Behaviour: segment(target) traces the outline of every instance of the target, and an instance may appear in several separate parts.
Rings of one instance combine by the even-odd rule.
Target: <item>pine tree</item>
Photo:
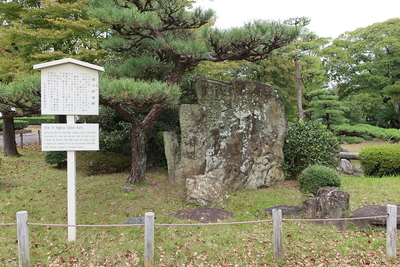
[[[109,34],[104,45],[112,53],[106,63],[106,69],[110,76],[117,78],[125,77],[148,81],[151,87],[151,82],[156,80],[171,85],[177,84],[184,73],[196,67],[200,62],[205,61],[219,62],[229,60],[242,60],[255,61],[267,58],[274,50],[288,44],[298,36],[299,29],[281,23],[260,21],[247,24],[243,27],[226,30],[213,29],[208,26],[214,18],[213,10],[190,9],[193,1],[185,0],[124,0],[120,1],[108,0],[91,0],[90,13],[109,27]],[[126,95],[116,87],[102,87],[101,92],[101,103],[114,109],[132,123],[131,141],[132,149],[132,166],[127,182],[138,183],[145,180],[146,161],[143,136],[152,126],[167,102],[151,101],[157,98],[143,99],[134,105],[135,97]],[[138,113],[145,111],[144,107],[147,107],[145,120],[138,121]],[[131,88],[140,91],[140,87],[132,84]]]
[[[347,121],[347,120],[343,115],[346,109],[338,99],[338,96],[334,94],[331,90],[320,89],[318,90],[314,90],[309,93],[308,92],[308,96],[312,98],[309,104],[310,108],[306,109],[305,112],[311,113],[311,118],[315,120],[322,120],[322,123],[326,125],[328,130],[332,131],[331,125],[336,124],[343,123]]]

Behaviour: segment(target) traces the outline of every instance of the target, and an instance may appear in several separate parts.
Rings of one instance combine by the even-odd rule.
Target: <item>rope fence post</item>
[[[273,240],[274,258],[277,262],[281,262],[283,261],[283,257],[284,251],[283,251],[282,230],[282,213],[281,209],[274,209],[272,210],[273,220]]]
[[[38,130],[38,144],[41,145],[41,132],[42,131]]]
[[[20,142],[21,148],[22,150],[24,145],[23,140],[23,133],[20,133]]]
[[[145,234],[144,239],[145,237],[144,243],[145,241],[144,252],[144,266],[146,267],[150,267],[154,266],[154,213],[150,212],[146,212],[148,213],[145,213]]]
[[[387,211],[388,215],[387,222],[386,249],[387,255],[390,258],[396,258],[396,248],[397,228],[397,206],[393,205],[387,205]]]
[[[18,248],[19,260],[19,267],[29,267],[30,263],[29,241],[29,235],[27,221],[28,223],[28,212],[26,211],[20,211],[16,213],[17,225]]]

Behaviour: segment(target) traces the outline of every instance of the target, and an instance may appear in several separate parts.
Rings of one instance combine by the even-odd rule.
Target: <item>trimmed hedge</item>
[[[390,175],[396,175],[400,174],[400,145],[394,145],[386,144],[388,145],[383,145],[367,147],[365,148],[359,153],[358,158],[360,161],[361,166],[366,176],[376,176],[380,177]]]
[[[15,130],[21,130],[29,126],[29,123],[27,121],[23,120],[15,120],[14,122],[14,126]],[[0,122],[0,131],[4,130],[3,129],[3,124],[4,123]]]
[[[29,125],[28,121],[22,120],[17,120],[19,121],[14,121],[14,126],[15,130],[21,130],[29,126]]]
[[[41,116],[39,117],[33,117],[15,118],[14,120],[14,124],[15,130],[20,130],[25,128],[29,126],[30,125],[39,125],[43,123],[54,123],[55,119],[54,116]],[[3,123],[1,119],[0,121],[0,131],[4,130],[3,129]]]
[[[378,138],[386,140],[400,140],[400,131],[397,129],[387,129],[379,127],[366,124],[361,124],[353,125],[344,124],[340,125],[336,125],[332,126],[336,135],[356,136],[364,139],[368,136],[372,138]]]
[[[339,174],[334,170],[330,168],[323,166],[316,165],[312,165],[303,171],[299,176],[298,181],[300,186],[300,190],[304,193],[309,193],[315,196],[319,188],[326,186],[330,186],[341,187],[341,179]]]
[[[55,122],[55,118],[52,114],[51,116],[47,116],[33,117],[24,117],[23,120],[24,121],[28,122],[29,125],[39,125],[43,123],[53,123]],[[14,122],[21,120],[16,118],[15,120],[14,118]]]

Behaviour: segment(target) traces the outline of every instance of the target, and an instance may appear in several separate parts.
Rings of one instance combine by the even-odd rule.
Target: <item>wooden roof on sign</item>
[[[74,59],[70,58],[66,58],[58,60],[43,63],[34,65],[33,68],[33,69],[37,69],[39,70],[45,68],[51,67],[64,64],[70,63],[89,68],[100,71],[104,71],[104,68],[100,66],[92,64]]]

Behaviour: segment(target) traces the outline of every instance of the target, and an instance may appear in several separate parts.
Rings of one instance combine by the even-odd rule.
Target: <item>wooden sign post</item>
[[[98,124],[75,124],[75,115],[98,115],[99,98],[98,71],[104,71],[104,68],[96,65],[69,58],[34,65],[34,69],[41,70],[41,113],[48,115],[67,115],[67,124],[42,124],[42,151],[67,151],[67,180],[68,212],[68,241],[76,241],[76,151],[95,150],[99,150],[99,128]]]

